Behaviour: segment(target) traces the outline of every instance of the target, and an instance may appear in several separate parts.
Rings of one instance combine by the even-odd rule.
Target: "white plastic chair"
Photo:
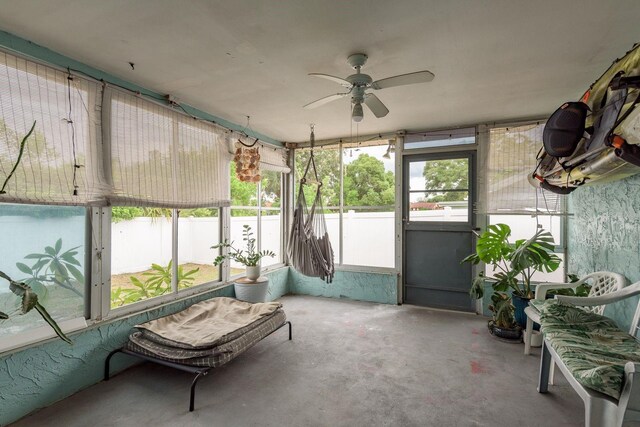
[[[626,286],[628,282],[624,276],[616,273],[604,271],[600,271],[586,275],[577,282],[569,283],[547,283],[536,285],[535,300],[544,300],[548,291],[555,289],[561,289],[568,288],[575,289],[584,283],[592,285],[588,297],[595,297],[607,295],[619,290]],[[540,314],[532,305],[524,309],[527,316],[525,344],[524,355],[530,355],[533,323],[540,323]],[[598,314],[603,315],[606,304],[595,306],[583,306],[582,309]],[[555,364],[552,363],[550,373],[550,384],[554,385]]]
[[[544,300],[548,291],[556,289],[563,289],[568,288],[575,289],[579,286],[586,283],[592,285],[587,297],[594,297],[606,295],[621,289],[628,284],[627,279],[622,275],[612,272],[602,271],[589,274],[585,276],[577,282],[569,283],[545,283],[536,285],[535,300]],[[529,355],[530,353],[533,323],[540,323],[540,313],[531,305],[524,309],[527,316],[525,345],[524,354]],[[604,311],[605,304],[597,306],[581,307],[585,310],[602,315]]]
[[[585,408],[585,427],[620,427],[633,424],[637,426],[640,421],[640,390],[637,385],[634,387],[636,373],[640,373],[640,363],[629,362],[625,363],[625,370],[620,398],[616,400],[612,397],[583,386],[574,378],[569,370],[563,363],[557,352],[544,339],[542,351],[539,376],[538,389],[539,393],[547,393],[551,368],[556,364],[583,401]],[[556,296],[558,300],[579,306],[582,302],[585,308],[609,304],[629,298],[640,294],[640,281],[618,291],[594,297],[582,297]],[[640,301],[636,307],[635,313],[629,331],[630,335],[637,337],[640,323]]]

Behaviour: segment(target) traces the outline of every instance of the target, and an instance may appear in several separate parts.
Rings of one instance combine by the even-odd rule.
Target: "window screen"
[[[0,202],[23,202],[45,204],[65,204],[69,205],[84,204],[96,198],[98,167],[95,156],[96,138],[96,107],[101,89],[100,85],[77,78],[70,78],[67,73],[5,53],[0,52],[0,187],[4,183],[20,156],[21,143],[33,126],[33,131],[26,140],[21,159],[14,173],[7,182],[4,194],[0,194]]]
[[[188,117],[151,102],[118,90],[106,88],[105,99],[109,99],[110,110],[105,113],[105,129],[108,133],[105,156],[109,156],[111,164],[110,177],[112,181],[112,193],[107,197],[115,205],[128,205],[164,207],[179,208],[215,207],[229,205],[229,156],[222,129]]]
[[[486,209],[488,213],[495,214],[522,213],[559,213],[562,209],[560,197],[556,194],[533,187],[528,181],[528,177],[536,167],[536,156],[542,145],[543,124],[532,124],[523,126],[494,128],[489,130],[488,149],[486,156],[486,172],[487,192]]]

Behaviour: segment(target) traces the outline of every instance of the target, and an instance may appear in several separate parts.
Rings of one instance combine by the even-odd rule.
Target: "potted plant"
[[[238,249],[233,246],[233,242],[230,243],[226,240],[219,244],[211,247],[213,249],[228,248],[227,254],[221,254],[216,257],[213,263],[216,267],[228,259],[244,265],[246,269],[246,280],[237,281],[234,285],[237,297],[241,294],[245,296],[244,298],[238,298],[254,302],[258,302],[257,300],[264,300],[266,295],[268,283],[267,281],[259,281],[261,269],[260,260],[265,257],[275,257],[275,253],[270,250],[265,250],[257,251],[256,245],[256,241],[250,226],[245,224],[243,227],[243,241],[246,242],[246,250],[242,249]],[[257,288],[261,287],[265,289],[254,289],[252,292],[250,288]],[[257,295],[248,295],[253,292]]]
[[[501,308],[505,297],[514,308],[513,312],[515,322],[521,329],[526,323],[526,316],[524,310],[534,295],[531,279],[537,271],[552,272],[559,267],[561,260],[553,251],[554,247],[554,240],[550,233],[542,229],[538,230],[530,239],[521,239],[512,244],[508,240],[511,234],[511,228],[505,224],[496,224],[489,226],[485,232],[477,238],[476,253],[467,256],[462,262],[471,262],[476,265],[482,262],[492,267],[493,275],[488,277],[481,271],[474,280],[469,294],[476,299],[483,298],[485,282],[489,282],[493,288],[492,303],[495,310],[497,302]],[[505,293],[511,290],[511,298]],[[496,312],[494,312],[494,323],[496,323]],[[496,293],[501,295],[494,298]]]

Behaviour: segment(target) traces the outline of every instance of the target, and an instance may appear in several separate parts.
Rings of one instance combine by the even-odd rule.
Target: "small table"
[[[245,277],[235,280],[234,285],[235,295],[237,299],[248,302],[254,303],[265,302],[267,296],[269,284],[269,278],[262,276],[255,280],[251,280]]]

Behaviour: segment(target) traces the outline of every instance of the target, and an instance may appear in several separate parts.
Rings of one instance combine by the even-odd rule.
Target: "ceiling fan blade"
[[[385,117],[389,112],[388,108],[384,105],[376,95],[368,93],[365,97],[364,102],[367,106],[377,118]]]
[[[405,74],[374,81],[371,85],[372,88],[377,90],[392,87],[421,83],[426,83],[432,81],[435,77],[433,73],[425,70],[417,72]]]
[[[303,107],[305,109],[312,109],[326,104],[333,101],[344,97],[348,95],[350,93],[337,93],[339,94],[335,94],[327,96],[312,102],[308,104]]]
[[[317,73],[310,73],[309,76],[323,78],[332,81],[341,85],[347,88],[351,88],[352,84],[346,80],[339,77],[337,77],[325,74]]]

